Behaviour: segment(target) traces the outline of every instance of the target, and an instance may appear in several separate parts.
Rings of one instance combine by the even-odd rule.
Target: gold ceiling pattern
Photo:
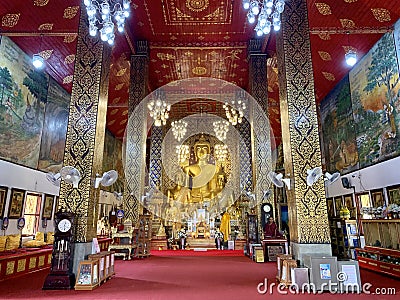
[[[390,13],[387,9],[381,8],[372,8],[371,10],[375,19],[379,21],[380,22],[386,22],[391,21],[391,18]]]
[[[65,77],[64,76],[63,83],[63,84],[67,84],[72,83],[73,79],[73,75],[69,75]]]
[[[343,28],[352,28],[356,27],[356,25],[354,21],[350,19],[340,19],[340,22]]]
[[[325,3],[317,3],[315,4],[318,10],[321,15],[328,15],[332,14],[332,13],[331,9],[329,5]]]
[[[331,56],[328,52],[322,51],[318,51],[319,56],[320,54],[321,59],[325,61],[329,61],[332,60]]]
[[[75,54],[71,54],[67,56],[66,56],[64,60],[65,65],[66,64],[70,64],[74,62],[75,60]]]
[[[39,32],[40,31],[49,31],[53,30],[53,25],[55,24],[51,23],[44,23],[42,24],[38,27]]]
[[[16,26],[18,22],[20,17],[20,13],[16,13],[14,14],[7,14],[2,17],[2,26],[5,27],[11,27],[9,28]]]
[[[46,6],[49,2],[49,0],[35,0],[33,1],[35,6]]]
[[[330,81],[334,81],[336,80],[334,75],[332,73],[326,72],[322,72],[323,76],[328,80]]]
[[[75,17],[77,14],[79,10],[79,6],[69,6],[71,7],[67,7],[64,11],[64,13],[63,18],[67,19],[71,19]]]
[[[50,50],[44,50],[39,53],[39,54],[44,60],[48,60],[51,56],[54,50],[52,49],[48,49]]]

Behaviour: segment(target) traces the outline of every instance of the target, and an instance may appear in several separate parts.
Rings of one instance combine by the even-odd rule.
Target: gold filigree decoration
[[[332,73],[326,72],[322,72],[323,76],[328,80],[331,81],[335,81],[335,77]]]
[[[119,97],[117,97],[112,100],[112,104],[114,104],[118,103],[121,98]]]
[[[112,126],[115,122],[117,120],[112,120],[106,124],[109,126]]]
[[[29,261],[29,269],[31,269],[35,268],[37,259],[36,257],[31,257]]]
[[[174,55],[166,53],[157,53],[157,57],[161,60],[163,61],[164,60],[174,60],[177,58]]]
[[[127,121],[127,119],[123,119],[125,120],[121,120],[119,124],[120,125],[124,125]]]
[[[320,14],[324,15],[328,15],[332,14],[332,13],[331,9],[329,5],[325,3],[315,3],[316,6]]]
[[[349,3],[353,3],[359,1],[357,0],[344,0],[344,2]]]
[[[331,56],[328,52],[322,51],[318,51],[319,56],[320,54],[321,59],[325,61],[329,61],[332,60]]]
[[[46,6],[48,4],[49,0],[35,0],[33,1],[35,6]]]
[[[71,54],[67,56],[66,56],[64,60],[65,65],[66,64],[70,64],[74,62],[75,60],[75,54]]]
[[[172,40],[176,40],[178,38],[175,36],[171,36],[170,39]]]
[[[210,20],[220,18],[220,17],[222,14],[220,10],[220,8],[217,8],[214,12],[205,16],[205,19],[209,19]]]
[[[119,70],[116,74],[117,77],[121,77],[122,76],[126,73],[127,69],[128,68],[123,68]]]
[[[38,28],[38,30],[42,31],[47,30],[49,31],[53,29],[53,25],[55,24],[51,23],[43,23],[45,24],[41,24]]]
[[[71,19],[75,17],[76,16],[79,9],[79,6],[69,6],[71,7],[67,7],[64,11],[64,13],[63,18],[67,19]]]
[[[48,60],[51,56],[54,50],[52,49],[48,49],[50,50],[44,50],[39,53],[39,54],[44,60]]]
[[[7,261],[6,275],[9,275],[14,273],[15,261],[9,261],[8,263]]]
[[[226,40],[230,39],[230,36],[224,36],[225,41]]]
[[[124,110],[122,114],[122,116],[124,116],[128,114],[128,110]]]
[[[207,73],[207,69],[204,67],[198,66],[192,69],[193,74],[201,76],[199,75],[203,75]]]
[[[7,14],[2,17],[2,26],[5,27],[14,27],[18,23],[20,15],[20,13],[16,13],[18,14]]]
[[[185,19],[193,18],[189,15],[185,14],[177,8],[176,9],[176,14],[178,18],[187,18]]]
[[[330,40],[331,38],[330,34],[328,33],[319,33],[318,35],[321,40]]]
[[[26,259],[20,259],[19,261],[18,259],[17,272],[21,272],[25,270],[26,266]]]
[[[69,75],[65,77],[64,76],[63,83],[64,84],[68,84],[72,82],[73,80],[73,75]]]
[[[110,113],[110,115],[115,115],[118,111],[118,109],[113,109]]]
[[[124,85],[124,83],[119,83],[121,84],[117,84],[115,87],[115,91],[118,91],[122,89]]]
[[[341,24],[343,28],[354,28],[356,26],[354,21],[349,19],[340,19]]]
[[[39,260],[38,265],[39,267],[44,265],[45,257],[45,255],[41,255],[43,256],[39,256]]]
[[[186,7],[190,10],[194,12],[200,12],[208,8],[209,4],[209,0],[186,0]]]
[[[355,47],[351,46],[342,46],[344,50],[345,54],[346,53],[350,51],[357,53],[357,49]]]
[[[372,8],[371,10],[376,20],[377,20],[380,22],[386,22],[391,21],[390,11],[384,8]]]
[[[118,135],[122,134],[125,130],[126,129],[121,129],[117,132],[117,136]]]
[[[204,40],[206,38],[203,36],[199,36],[198,39],[200,40]]]
[[[70,35],[65,35],[64,38],[64,43],[70,43],[74,42],[77,37],[77,34],[68,34]]]
[[[50,253],[48,256],[48,264],[51,264],[52,256]]]

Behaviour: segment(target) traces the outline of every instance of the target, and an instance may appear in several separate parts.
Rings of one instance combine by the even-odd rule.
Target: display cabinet
[[[355,259],[356,255],[354,249],[359,246],[358,226],[356,220],[345,220],[338,218],[330,218],[329,221],[330,233],[331,237],[332,255],[336,256],[339,258],[350,258]]]
[[[78,273],[76,277],[75,290],[92,290],[100,284],[99,275],[99,260],[95,259],[92,260],[84,261],[79,262]]]
[[[356,249],[357,253],[357,258],[360,267],[368,269],[396,277],[396,278],[400,278],[400,250],[387,249],[378,247],[366,246],[363,249],[359,248]]]
[[[363,219],[362,224],[364,232],[365,240],[366,245],[371,246],[376,246],[384,248],[400,250],[400,219]]]
[[[139,226],[137,236],[137,247],[136,256],[140,258],[149,256],[150,254],[150,246],[152,230],[151,229],[151,215],[144,214],[139,216]]]

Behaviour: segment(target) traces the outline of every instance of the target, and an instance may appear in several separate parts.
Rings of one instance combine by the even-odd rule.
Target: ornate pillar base
[[[72,271],[77,277],[78,271],[79,263],[84,260],[86,260],[89,254],[92,254],[92,242],[87,242],[85,243],[75,243],[74,246],[73,265]]]
[[[332,256],[332,253],[331,244],[308,244],[291,242],[291,252],[295,259],[299,261],[300,261],[301,266],[303,263],[303,259],[304,255],[321,256]]]

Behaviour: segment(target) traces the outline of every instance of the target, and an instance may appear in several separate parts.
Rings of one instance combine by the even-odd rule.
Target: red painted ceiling
[[[150,48],[149,72],[149,89],[154,90],[163,85],[175,80],[201,76],[219,78],[233,83],[245,89],[248,83],[247,42],[256,36],[253,28],[246,23],[246,12],[242,9],[241,1],[221,0],[217,1],[205,0],[132,0],[127,35],[118,35],[113,49],[109,93],[109,107],[107,115],[107,127],[117,137],[122,137],[127,120],[127,105],[129,86],[129,61],[132,45],[138,40],[148,40]],[[363,56],[373,45],[400,17],[400,7],[396,1],[384,0],[308,0],[311,45],[315,84],[316,101],[321,101],[329,92],[350,70],[344,63],[344,52],[350,47],[355,49],[359,57]],[[47,60],[46,71],[60,83],[67,91],[71,92],[74,62],[76,50],[76,38],[81,0],[66,1],[62,0],[0,1],[0,33],[11,37],[29,56],[40,51]],[[264,39],[265,51],[271,57],[268,61],[269,116],[276,136],[280,136],[280,119],[274,34],[268,39]],[[191,99],[186,105],[181,104],[173,117],[180,118],[186,110],[188,114],[194,106],[188,104],[201,101],[207,103],[207,99]],[[218,105],[206,104],[218,114],[221,110]]]

